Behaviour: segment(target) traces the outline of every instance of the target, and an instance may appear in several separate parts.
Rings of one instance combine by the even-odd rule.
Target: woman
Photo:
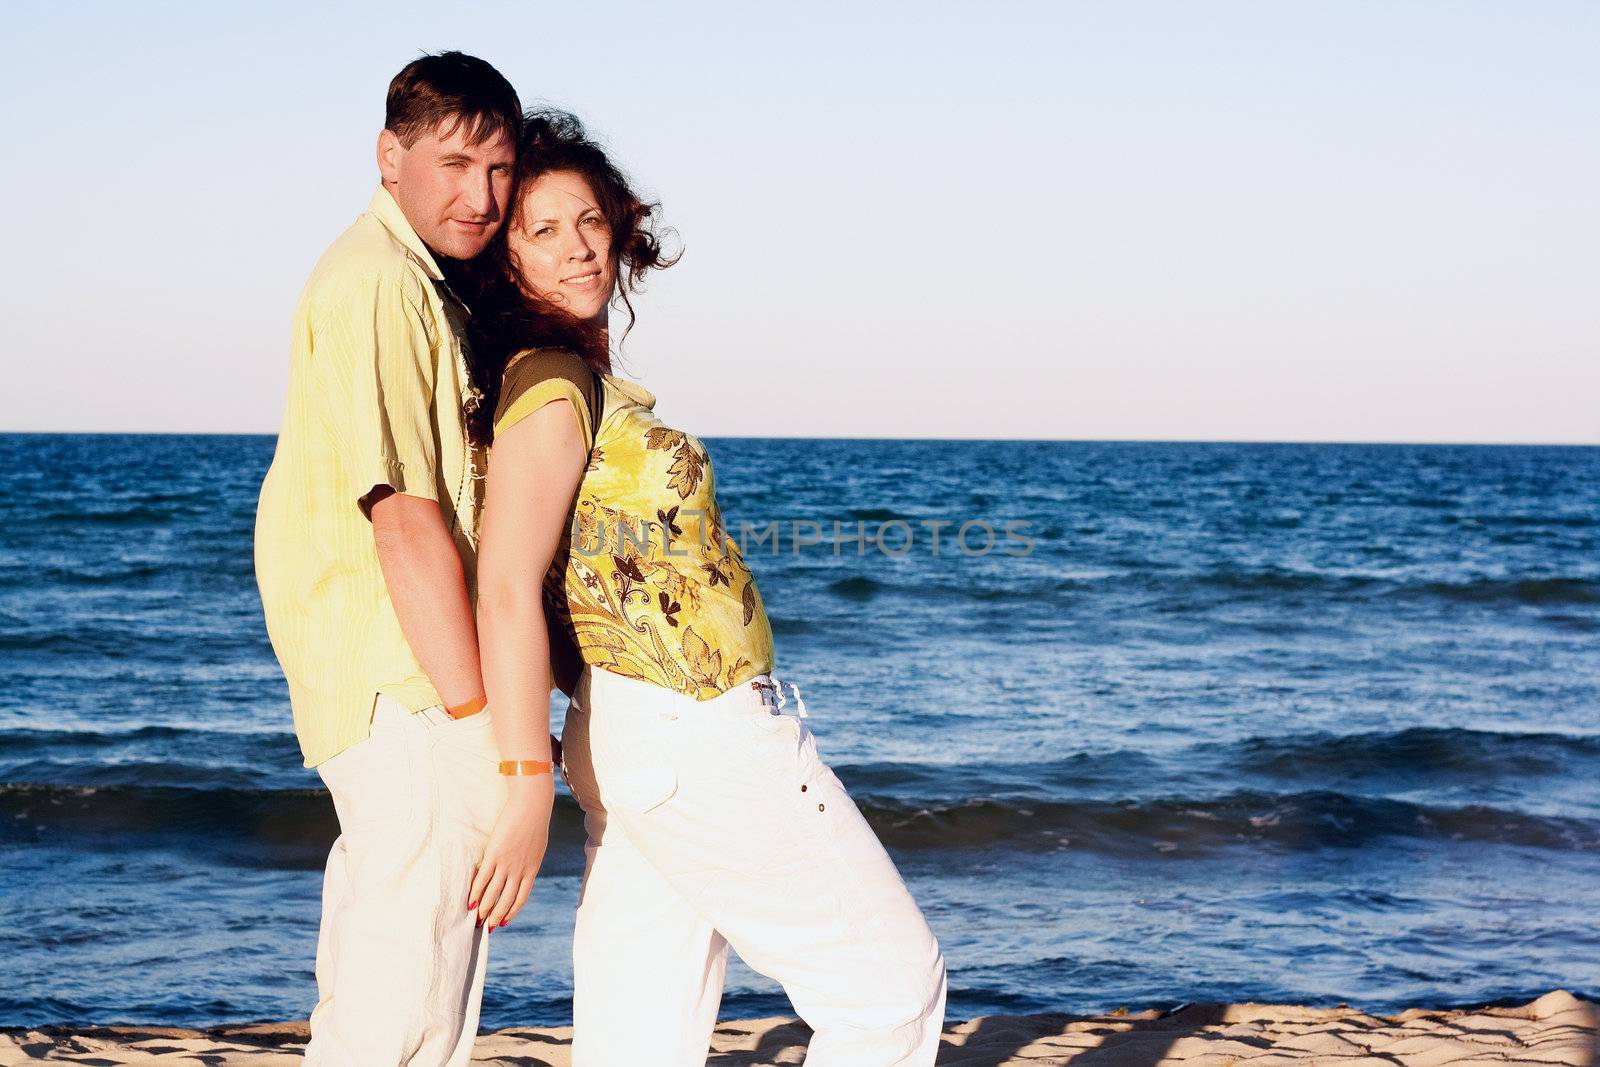
[[[478,618],[488,701],[521,729],[503,735],[508,759],[548,760],[547,707],[553,677],[550,632],[566,636],[581,661],[562,736],[565,778],[586,814],[587,861],[574,938],[574,1063],[580,1067],[705,1063],[730,943],[753,968],[779,981],[814,1032],[808,1065],[932,1064],[946,999],[944,964],[935,940],[884,850],[819,755],[804,721],[786,714],[766,612],[738,545],[725,536],[708,455],[698,440],[655,417],[651,392],[610,372],[605,336],[614,295],[625,305],[647,270],[671,265],[651,227],[653,213],[571,115],[531,114],[519,151],[519,190],[494,273],[475,295],[475,384],[485,395],[471,416],[482,438],[494,437],[480,545]],[[513,793],[478,876],[491,926],[520,907],[544,847],[545,797]],[[568,337],[564,349],[542,347],[556,331]]]

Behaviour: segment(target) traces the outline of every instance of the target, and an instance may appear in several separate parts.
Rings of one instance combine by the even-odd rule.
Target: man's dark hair
[[[407,149],[425,134],[437,128],[440,138],[450,137],[463,122],[468,123],[468,143],[475,146],[503,132],[515,144],[521,127],[521,106],[514,88],[492,65],[481,59],[454,50],[435,55],[425,55],[406,65],[390,82],[386,104],[385,128],[393,132]]]

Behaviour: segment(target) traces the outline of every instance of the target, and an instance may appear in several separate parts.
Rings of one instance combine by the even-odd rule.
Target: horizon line
[[[1442,440],[1420,439],[1377,440],[1331,439],[1102,437],[964,436],[822,435],[780,434],[763,435],[696,433],[697,438],[713,440],[876,441],[1004,443],[1159,444],[1249,445],[1339,445],[1401,447],[1406,446],[1600,448],[1600,441],[1481,440]],[[136,436],[162,437],[278,437],[276,432],[128,430],[0,430],[0,437],[19,436]]]

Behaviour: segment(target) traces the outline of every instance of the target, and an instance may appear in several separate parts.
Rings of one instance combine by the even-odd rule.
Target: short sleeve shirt
[[[497,436],[550,401],[568,399],[590,453],[574,503],[568,541],[559,548],[543,586],[551,615],[572,635],[586,663],[705,701],[773,667],[773,637],[765,608],[738,543],[726,535],[709,456],[698,438],[664,424],[654,411],[655,397],[644,387],[609,374],[601,377],[603,420],[591,436],[591,374],[580,358],[563,351],[535,351],[520,356],[508,366],[494,422]]]
[[[377,695],[384,692],[414,712],[441,701],[402,633],[379,565],[366,500],[378,486],[437,502],[464,564],[469,596],[475,591],[477,520],[481,510],[484,457],[470,446],[462,406],[472,393],[461,342],[466,310],[448,289],[437,263],[388,191],[380,186],[365,213],[328,249],[313,271],[294,313],[287,402],[275,453],[261,490],[255,526],[255,568],[269,636],[288,683],[295,728],[307,766],[314,766],[367,736]]]

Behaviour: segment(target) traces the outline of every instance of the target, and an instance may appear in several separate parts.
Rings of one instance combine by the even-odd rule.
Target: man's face
[[[382,179],[419,237],[437,254],[456,259],[471,259],[481,253],[505,219],[513,181],[514,147],[511,139],[501,132],[475,145],[469,145],[470,123],[448,120],[420,137],[408,148],[387,128],[379,135],[378,160]]]

